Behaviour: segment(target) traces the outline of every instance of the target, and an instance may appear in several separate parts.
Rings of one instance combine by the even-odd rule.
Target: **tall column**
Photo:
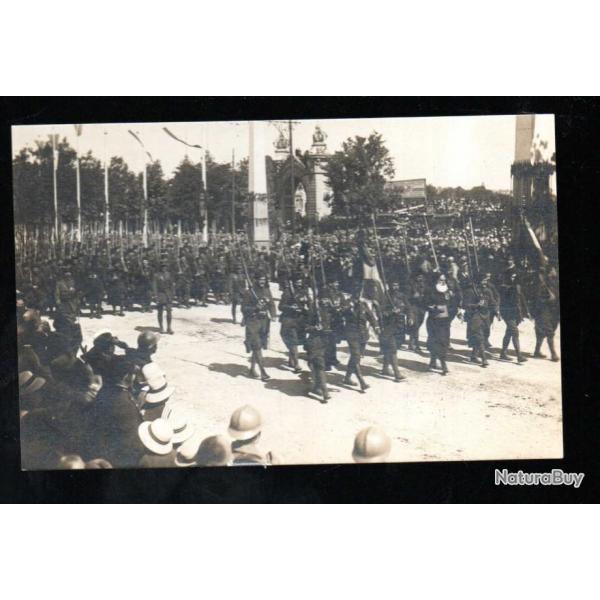
[[[249,121],[249,183],[248,183],[251,219],[250,228],[250,236],[252,241],[262,248],[268,249],[270,244],[268,204],[265,152],[265,122],[259,121]]]

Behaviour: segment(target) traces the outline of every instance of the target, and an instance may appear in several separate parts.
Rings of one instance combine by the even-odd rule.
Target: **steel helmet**
[[[355,462],[360,463],[384,462],[389,454],[391,449],[391,440],[384,431],[377,427],[371,426],[360,431],[356,436],[354,442],[354,446],[352,455]]]
[[[228,430],[229,434],[235,439],[240,440],[247,440],[256,436],[260,431],[262,422],[261,417],[257,410],[248,404],[239,408],[232,413]]]
[[[156,349],[158,342],[158,338],[156,334],[150,331],[145,331],[140,333],[137,339],[138,348],[147,350],[152,348]]]

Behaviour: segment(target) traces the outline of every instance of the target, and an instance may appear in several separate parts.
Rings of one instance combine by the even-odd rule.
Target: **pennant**
[[[152,156],[148,150],[145,147],[139,136],[134,133],[133,131],[129,130],[128,131],[136,140],[140,145],[147,155],[150,161],[150,162],[154,162]]]
[[[200,149],[204,148],[200,145],[195,144],[191,144],[181,139],[171,132],[167,127],[163,127],[163,129],[170,137],[183,144],[189,147]]]

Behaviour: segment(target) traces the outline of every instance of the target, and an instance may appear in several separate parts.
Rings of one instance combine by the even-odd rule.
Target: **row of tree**
[[[342,217],[346,225],[368,226],[374,215],[398,208],[398,197],[387,188],[385,183],[395,176],[393,160],[380,134],[374,132],[367,137],[356,136],[343,142],[341,149],[329,156],[324,166],[330,193],[327,198],[334,220]],[[165,177],[160,161],[153,161],[147,168],[148,208],[150,221],[161,226],[180,221],[187,230],[194,230],[197,225],[203,225],[201,206],[203,183],[202,167],[185,156],[170,178]],[[54,218],[53,199],[53,148],[50,139],[21,150],[13,160],[15,220],[17,224],[51,224]],[[208,155],[206,167],[207,177],[206,205],[210,227],[217,231],[230,231],[233,220],[237,230],[246,228],[249,215],[248,184],[248,161],[244,158],[233,171],[230,163],[217,163]],[[120,156],[110,158],[108,170],[109,210],[113,225],[120,221],[131,229],[140,229],[144,203],[142,174],[134,173]],[[467,190],[460,188],[435,188],[427,185],[428,205],[438,212],[455,212],[462,207],[480,212],[505,205],[508,197],[480,186]],[[84,223],[103,222],[105,213],[104,165],[89,151],[80,158],[81,206]],[[76,152],[64,139],[57,144],[58,156],[57,180],[59,219],[62,223],[77,223],[76,184]],[[282,221],[285,205],[292,204],[289,184],[277,180],[286,179],[285,165],[269,161],[271,195],[270,218],[275,230],[290,225]],[[311,155],[296,152],[297,162],[308,169]],[[298,215],[296,225],[305,227],[308,223]]]
[[[149,219],[162,225],[179,221],[190,230],[202,222],[201,201],[203,197],[203,180],[201,164],[192,162],[186,155],[170,178],[166,177],[159,159],[149,164],[147,168],[148,209]],[[51,139],[47,141],[37,141],[34,147],[22,148],[13,160],[13,184],[15,219],[16,224],[51,225],[54,219],[53,196],[53,153]],[[230,230],[233,215],[238,229],[244,226],[248,217],[248,160],[242,160],[233,171],[231,164],[216,163],[209,154],[206,165],[207,179],[206,205],[209,221],[218,229]],[[109,212],[112,223],[127,222],[130,228],[140,228],[144,203],[142,174],[134,173],[121,156],[112,156],[108,168]],[[86,223],[103,222],[105,213],[105,172],[103,163],[90,152],[79,157],[82,220]],[[65,139],[58,142],[57,189],[59,220],[67,224],[77,222],[76,152]]]

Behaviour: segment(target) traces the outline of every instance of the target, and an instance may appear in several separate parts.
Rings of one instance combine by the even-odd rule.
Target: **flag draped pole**
[[[205,122],[202,126],[202,145],[189,143],[176,135],[166,127],[162,127],[166,134],[176,141],[188,147],[202,150],[201,158],[202,186],[199,195],[199,217],[202,222],[202,241],[206,242],[208,238],[208,223],[206,207],[207,186],[206,179],[206,142],[207,134],[206,129],[207,125]]]
[[[82,125],[74,125],[76,132],[76,157],[75,161],[76,171],[76,189],[77,211],[77,219],[76,242],[81,243],[82,218],[81,215],[81,193],[80,170],[80,138],[82,131]]]
[[[147,248],[148,244],[148,196],[147,169],[148,161],[144,160],[144,168],[142,172],[143,184],[143,212],[142,237],[144,248]],[[152,164],[153,158],[149,151],[145,147],[139,135],[128,129],[128,133],[135,139],[142,149],[145,155]]]

